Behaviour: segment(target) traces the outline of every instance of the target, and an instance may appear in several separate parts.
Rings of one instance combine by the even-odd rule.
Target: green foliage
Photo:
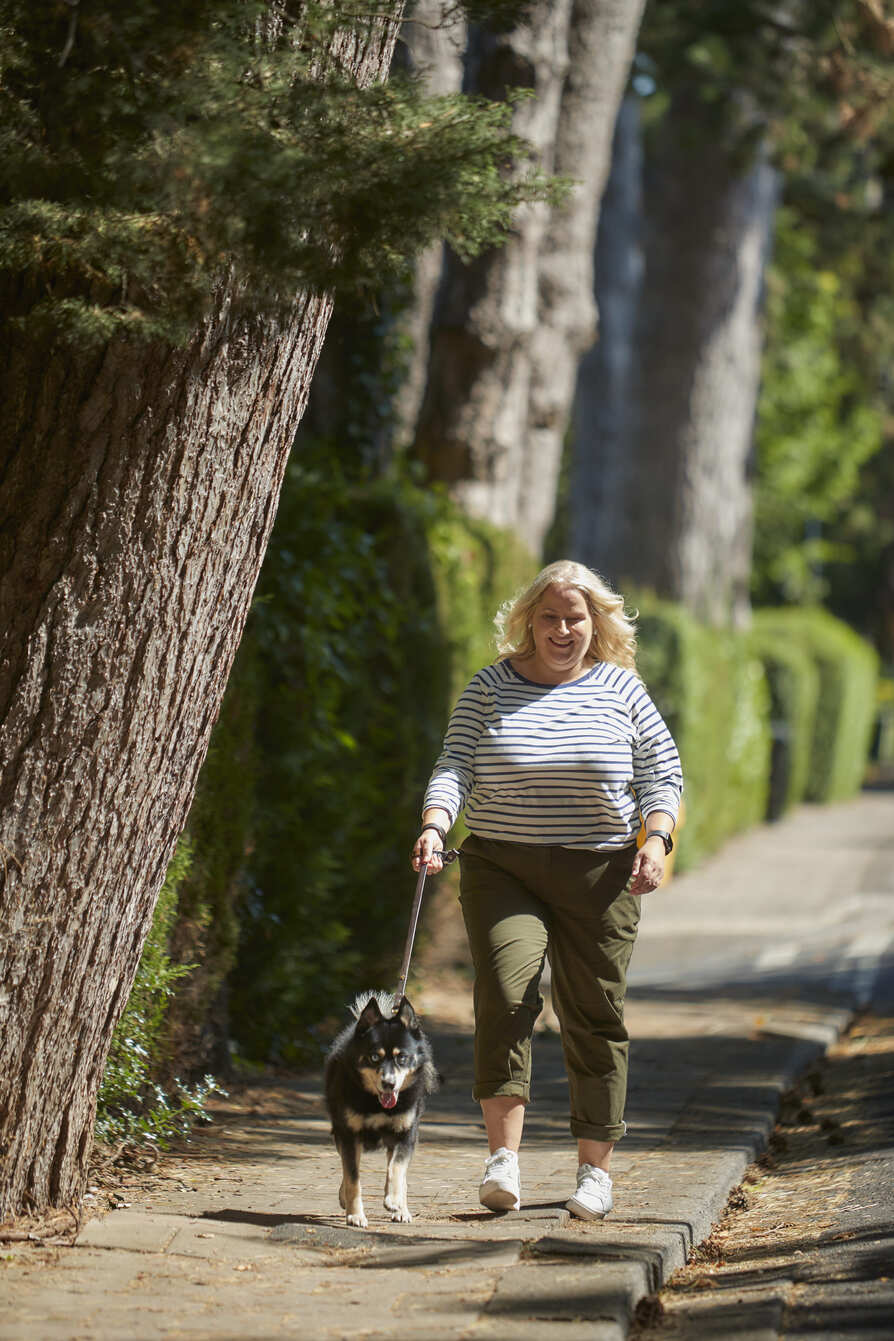
[[[675,94],[700,101],[713,116],[713,133],[725,124],[743,129],[760,123],[769,132],[780,154],[803,157],[805,168],[816,168],[818,164],[843,166],[846,148],[856,137],[863,143],[880,128],[893,89],[889,58],[892,33],[884,18],[878,23],[863,0],[829,0],[819,5],[803,0],[782,7],[766,0],[665,0],[647,7],[640,35],[635,88],[657,91],[661,111]]]
[[[195,1075],[209,1066],[224,1073],[229,1063],[225,982],[235,962],[239,933],[237,906],[243,892],[243,870],[254,839],[254,811],[258,766],[255,737],[258,702],[257,648],[251,639],[244,639],[237,654],[188,818],[186,837],[192,858],[177,888],[176,914],[168,937],[171,958],[194,965],[188,976],[179,982],[165,1018],[164,1063],[159,1078],[165,1081],[174,1073]]]
[[[767,819],[778,819],[793,805],[804,799],[809,781],[812,744],[819,689],[819,674],[812,656],[800,645],[781,633],[779,627],[765,626],[763,612],[757,611],[749,637],[752,652],[761,660],[768,686],[773,740],[767,814]]]
[[[355,27],[361,35],[399,8],[389,0],[373,11],[336,5],[266,4],[242,0],[190,0],[173,8],[148,0],[122,7],[0,0],[0,150],[6,171],[0,191],[0,283],[7,315],[17,328],[100,344],[115,332],[148,338],[183,339],[225,273],[238,305],[275,310],[303,286],[346,292],[377,287],[432,238],[444,236],[467,257],[503,238],[519,200],[551,197],[556,189],[534,172],[527,147],[509,132],[512,106],[459,96],[431,98],[406,76],[359,89],[327,51],[336,26]],[[526,168],[507,174],[510,161]]]
[[[853,526],[877,527],[874,513],[861,518],[858,485],[863,466],[881,447],[884,440],[882,414],[872,403],[873,391],[846,349],[847,336],[861,322],[858,306],[841,277],[819,267],[816,238],[797,226],[793,212],[782,210],[777,231],[776,259],[769,278],[768,320],[770,335],[764,361],[757,436],[758,466],[755,531],[754,592],[757,601],[781,599],[795,603],[819,599],[826,593],[824,571],[830,563],[846,562],[852,551],[841,540],[847,517]],[[888,522],[888,537],[894,539],[894,526]]]
[[[435,596],[428,568],[423,518],[400,486],[378,481],[365,486],[347,481],[325,454],[318,466],[307,456],[291,465],[248,636],[256,644],[259,674],[257,819],[238,968],[231,985],[234,1028],[242,1052],[294,1060],[309,1043],[306,1027],[340,1004],[388,950],[400,957],[400,912],[406,903],[409,853],[425,773],[437,750],[437,732],[446,694],[447,667],[440,654]]]
[[[752,654],[746,635],[728,631],[720,631],[700,625],[681,607],[643,596],[640,600],[638,667],[681,752],[685,784],[685,820],[680,833],[677,870],[692,866],[733,834],[761,820],[765,814],[770,753],[769,697],[760,664]]]
[[[191,858],[189,844],[181,842],[169,867],[158,901],[129,1000],[114,1033],[98,1099],[96,1135],[108,1144],[149,1142],[163,1149],[172,1137],[186,1135],[194,1124],[205,1119],[207,1098],[219,1088],[209,1075],[200,1084],[189,1087],[178,1080],[166,1090],[155,1079],[164,1061],[164,1018],[177,982],[190,972],[192,965],[172,963],[168,950],[168,939],[176,912],[178,888],[187,873]]]
[[[423,787],[436,757],[454,694],[472,671],[495,655],[483,626],[489,627],[497,604],[523,573],[518,546],[487,526],[465,522],[443,496],[393,475],[377,480],[349,478],[336,466],[332,449],[308,446],[291,467],[248,634],[259,667],[254,849],[247,863],[242,940],[230,990],[233,1031],[241,1056],[296,1061],[318,1049],[312,1026],[341,1007],[360,984],[397,975],[413,883],[407,855],[417,832]]]
[[[461,517],[456,510],[443,506],[427,530],[446,657],[451,670],[449,698],[451,706],[476,670],[496,659],[494,617],[500,604],[533,579],[538,569],[534,558],[513,533],[481,521]]]
[[[858,791],[864,780],[871,732],[875,721],[878,657],[872,648],[846,625],[821,609],[779,609],[760,611],[758,622],[762,638],[775,637],[778,641],[802,648],[814,661],[819,675],[819,690],[812,737],[806,799],[819,802],[847,799]]]

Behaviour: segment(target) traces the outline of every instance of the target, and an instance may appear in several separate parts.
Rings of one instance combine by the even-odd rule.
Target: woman
[[[546,567],[497,617],[500,659],[477,673],[462,694],[450,719],[445,741],[425,795],[422,829],[413,850],[413,866],[438,871],[450,828],[463,808],[470,833],[461,850],[461,902],[475,970],[475,1098],[480,1101],[490,1148],[479,1193],[481,1203],[492,1211],[520,1208],[519,1150],[530,1087],[531,1037],[542,1004],[538,985],[548,949],[552,974],[552,998],[561,1027],[571,1102],[571,1130],[578,1140],[577,1188],[566,1205],[575,1216],[601,1219],[612,1207],[610,1164],[614,1143],[623,1135],[628,1043],[623,1016],[626,971],[639,920],[639,896],[661,884],[683,784],[676,745],[635,671],[635,632],[619,597],[592,570],[565,560]],[[648,837],[637,852],[641,813]]]

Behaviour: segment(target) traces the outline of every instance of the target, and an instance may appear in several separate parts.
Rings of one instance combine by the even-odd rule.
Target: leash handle
[[[397,989],[394,995],[394,1011],[396,1012],[404,995],[409,968],[421,907],[423,890],[429,863],[423,862],[420,868],[415,890],[409,926]],[[455,860],[460,855],[457,849],[438,852],[444,866]]]

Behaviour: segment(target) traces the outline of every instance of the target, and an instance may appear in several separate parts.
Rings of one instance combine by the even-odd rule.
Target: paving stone
[[[78,1236],[77,1247],[104,1247],[151,1253],[165,1250],[183,1223],[180,1217],[172,1214],[144,1213],[136,1209],[109,1212],[103,1219],[90,1220]]]

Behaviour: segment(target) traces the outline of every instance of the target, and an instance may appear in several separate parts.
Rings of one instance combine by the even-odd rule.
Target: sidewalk
[[[798,983],[771,965],[766,972],[706,979],[693,987],[656,980],[631,991],[627,1014],[633,1038],[628,1132],[614,1159],[616,1210],[603,1224],[572,1221],[562,1207],[573,1186],[576,1161],[567,1129],[567,1100],[558,1039],[549,1031],[536,1038],[534,1092],[522,1155],[523,1209],[497,1218],[476,1205],[484,1152],[480,1114],[471,1099],[469,1032],[428,1020],[445,1086],[430,1105],[408,1185],[413,1224],[392,1225],[379,1206],[385,1161],[368,1155],[363,1169],[369,1231],[347,1230],[337,1204],[339,1173],[316,1074],[273,1094],[258,1090],[256,1112],[221,1103],[219,1123],[166,1163],[151,1192],[85,1225],[74,1247],[13,1246],[0,1253],[0,1341],[109,1341],[120,1338],[279,1338],[403,1337],[417,1341],[613,1340],[625,1337],[636,1302],[656,1290],[710,1231],[750,1161],[766,1145],[783,1091],[837,1037],[852,1013],[846,985],[819,973]],[[799,875],[804,892],[833,874],[843,900],[867,890],[868,875],[891,895],[894,883],[894,795],[876,792],[844,806],[798,812],[791,820],[741,837],[697,872],[674,881],[644,932],[643,961],[673,967],[662,946],[676,909],[687,928],[699,920],[699,901],[727,893],[726,915],[741,911],[749,882],[760,882],[759,901],[769,909],[800,896],[784,853],[822,851],[820,865]],[[894,932],[894,900],[890,897],[887,927],[878,926],[878,945]]]

